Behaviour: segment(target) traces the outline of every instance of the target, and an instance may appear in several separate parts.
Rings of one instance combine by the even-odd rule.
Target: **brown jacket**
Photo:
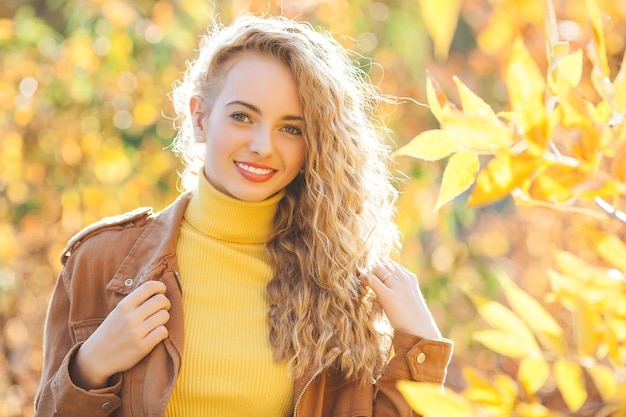
[[[81,416],[143,416],[158,417],[163,416],[180,369],[184,338],[183,327],[182,291],[175,252],[179,228],[190,194],[184,194],[169,207],[155,215],[150,208],[139,209],[121,216],[105,219],[88,227],[70,241],[62,256],[63,269],[57,281],[50,304],[46,323],[43,373],[35,404],[37,417],[60,416],[68,417]],[[404,379],[443,383],[452,351],[452,342],[428,340],[398,332],[394,337],[395,356],[388,365],[383,375],[375,385],[361,386],[345,379],[336,371],[328,370],[319,375],[310,375],[295,381],[294,416],[412,416],[412,411],[394,386],[397,379]],[[80,345],[90,336],[119,301],[147,279],[165,282],[171,306],[168,327],[169,337],[154,348],[152,352],[131,369],[113,377],[108,388],[86,391],[73,384],[69,375],[69,364]]]

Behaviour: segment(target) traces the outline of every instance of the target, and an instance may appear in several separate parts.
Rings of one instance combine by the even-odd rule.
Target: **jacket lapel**
[[[106,288],[125,295],[129,293],[145,281],[159,275],[167,262],[174,258],[179,231],[185,209],[192,194],[186,192],[161,212],[155,215],[132,247]],[[157,234],[156,238],[152,234]]]

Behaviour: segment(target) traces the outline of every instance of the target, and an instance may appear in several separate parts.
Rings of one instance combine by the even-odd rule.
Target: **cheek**
[[[297,144],[292,150],[291,156],[292,154],[293,156],[295,166],[296,164],[299,170],[304,163],[306,158],[306,145],[303,140],[302,142]]]
[[[222,132],[218,129],[213,131],[207,136],[206,143],[206,155],[208,159],[217,160],[224,157],[229,156],[232,145],[229,144],[233,141],[226,140]]]
[[[211,143],[207,143],[206,153],[205,158],[205,167],[219,177],[219,173],[224,171],[227,167],[227,154],[217,144]]]
[[[296,151],[299,157],[299,159],[298,170],[303,165],[306,160],[306,155],[307,153],[306,148],[307,148],[305,143],[303,142],[301,146],[298,147],[297,151]]]

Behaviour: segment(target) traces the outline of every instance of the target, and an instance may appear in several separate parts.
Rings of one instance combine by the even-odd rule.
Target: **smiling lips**
[[[278,171],[267,167],[263,166],[235,161],[235,166],[241,175],[246,179],[255,182],[263,182],[268,180],[274,176]]]

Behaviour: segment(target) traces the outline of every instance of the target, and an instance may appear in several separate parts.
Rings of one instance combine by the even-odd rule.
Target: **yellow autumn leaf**
[[[614,398],[617,391],[617,380],[618,376],[615,370],[607,366],[597,363],[595,363],[590,366],[586,367],[586,369],[593,381],[596,388],[599,392],[603,400],[608,401]]]
[[[553,65],[555,58],[558,58],[559,51],[558,47],[560,43],[559,38],[558,25],[553,3],[552,1],[543,1],[544,26],[546,37],[548,56],[551,65]]]
[[[522,127],[528,139],[541,146],[545,146],[547,138],[544,131],[547,118],[544,104],[545,84],[544,78],[521,39],[517,37],[514,42],[511,58],[507,67],[505,79],[513,111],[520,116]]]
[[[621,363],[623,356],[623,346],[624,336],[626,329],[626,324],[622,318],[617,318],[610,316],[601,323],[604,325],[602,334],[600,336],[601,340],[597,349],[596,357],[601,358],[609,358],[614,363]]]
[[[481,407],[491,411],[502,411],[503,405],[503,399],[502,394],[494,382],[489,381],[486,377],[479,375],[477,370],[469,366],[464,366],[462,370],[463,378],[467,383],[466,388],[462,391],[462,395],[474,404],[480,404]]]
[[[436,129],[423,132],[418,135],[407,144],[396,151],[394,155],[399,156],[404,155],[424,160],[433,161],[442,159],[460,150],[458,145],[446,131]]]
[[[481,98],[468,88],[458,77],[454,76],[453,79],[456,85],[460,98],[463,112],[468,115],[473,115],[484,116],[488,118],[498,119],[492,108]]]
[[[553,46],[553,56],[555,59],[555,63],[557,63],[563,58],[570,54],[570,46],[569,42],[565,41],[560,41],[559,39]],[[549,3],[551,2],[547,2],[545,3]]]
[[[626,320],[623,319],[626,318],[626,284],[624,275],[620,273],[616,270],[612,270],[614,274],[615,281],[619,281],[621,284],[618,291],[614,291],[610,294],[608,296],[604,304],[612,314],[608,317],[612,316],[621,321],[617,323],[614,327],[618,330],[620,334],[626,334]]]
[[[478,33],[477,42],[479,49],[487,54],[492,55],[497,54],[509,46],[518,29],[509,16],[509,13],[501,8],[494,8],[492,15],[490,18],[491,23],[485,28]],[[528,3],[530,9],[532,3]]]
[[[586,400],[587,394],[583,374],[579,365],[565,359],[558,359],[554,365],[554,372],[557,384],[558,387],[565,402],[569,409],[574,412],[580,409]]]
[[[626,52],[622,58],[620,69],[613,83],[614,91],[614,101],[613,105],[618,113],[624,114],[623,113],[626,109]]]
[[[468,202],[470,206],[478,206],[492,203],[507,196],[516,188],[526,188],[525,183],[530,181],[534,172],[541,160],[525,154],[512,156],[510,152],[506,149],[496,153],[494,158],[490,160],[486,167],[479,172],[476,179],[476,183],[469,198]]]
[[[559,97],[565,95],[576,86],[578,85],[582,77],[583,63],[583,57],[582,50],[580,49],[573,53],[564,57],[557,63],[555,72],[556,74],[556,79],[552,87]]]
[[[621,363],[623,360],[623,346],[622,346],[624,338],[623,336],[617,337],[615,333],[612,329],[613,326],[609,325],[602,335],[600,348],[605,352],[608,358],[615,363]],[[608,319],[609,323],[614,320]],[[620,320],[622,326],[624,321]]]
[[[569,254],[557,253],[555,257],[560,269],[566,273],[562,274],[549,269],[548,273],[553,293],[559,297],[563,297],[571,301],[566,304],[567,308],[573,311],[577,310],[577,303],[581,302],[591,307],[613,312],[622,312],[621,306],[623,302],[621,298],[625,287],[623,273],[615,269],[591,266]],[[582,319],[589,320],[597,314],[592,310],[589,314],[580,311]],[[584,232],[594,241],[596,232],[587,228]],[[598,323],[592,322],[588,327],[592,329],[597,329]],[[592,348],[596,342],[592,341],[588,343]],[[571,259],[571,265],[566,264],[566,259]],[[620,313],[626,317],[626,308],[624,308],[624,314]],[[583,340],[587,336],[583,335]]]
[[[468,204],[471,207],[476,207],[493,203],[509,195],[511,191],[516,188],[513,182],[513,175],[510,164],[511,158],[504,156],[499,157],[495,156],[487,165],[486,168],[479,172],[476,178],[476,184],[469,197]]]
[[[555,164],[549,167],[534,179],[529,189],[529,193],[534,199],[539,200],[557,203],[562,203],[574,198],[573,188],[582,183],[588,178],[589,174],[583,171],[583,167],[576,167],[560,164]]]
[[[578,93],[570,91],[569,94],[561,96],[559,106],[557,109],[556,115],[560,124],[567,128],[578,128],[592,125],[595,109],[582,97]]]
[[[524,338],[521,336],[510,332],[492,329],[486,329],[473,332],[472,339],[480,343],[494,352],[506,357],[515,358],[523,358],[539,350],[535,341],[529,338]]]
[[[594,294],[590,300],[588,284],[574,277],[563,274],[553,270],[548,270],[547,273],[550,283],[551,288],[558,301],[566,308],[571,311],[575,311],[579,300],[584,300],[589,303],[593,303],[592,300],[596,298]]]
[[[606,303],[610,305],[612,301],[616,304],[611,312],[624,321],[624,325],[626,326],[626,273],[625,273],[614,268],[612,268],[607,271],[605,278],[617,284],[615,287],[619,290],[613,292],[608,298],[610,301]]]
[[[603,338],[604,321],[593,305],[580,298],[574,301],[573,313],[574,319],[573,327],[576,347],[579,354],[585,356],[594,357],[597,353],[600,344]]]
[[[500,395],[502,403],[502,407],[501,409],[505,415],[509,414],[513,409],[518,393],[518,386],[515,380],[514,380],[509,376],[503,373],[495,375],[494,381],[494,385],[498,391]]]
[[[472,152],[468,151],[460,151],[451,156],[444,170],[440,192],[434,210],[435,211],[439,210],[442,206],[456,197],[468,189],[473,184],[476,174],[480,167],[478,156]]]
[[[464,378],[467,382],[467,387],[462,393],[464,397],[475,403],[479,403],[484,407],[493,410],[500,410],[502,401],[500,394],[496,388],[486,379],[478,375],[475,370],[468,367],[463,367],[463,374]]]
[[[436,57],[442,60],[446,59],[448,55],[448,51],[452,41],[457,24],[462,0],[441,0],[437,1],[425,0],[420,0],[420,8],[423,21],[434,43],[434,52]]]
[[[607,101],[601,100],[594,108],[592,103],[588,103],[594,109],[590,112],[593,119],[593,123],[607,124],[612,123],[610,119],[611,119],[613,110]],[[602,151],[610,152],[610,147],[612,143],[616,138],[615,133],[613,130],[607,128],[603,130],[603,137],[601,143],[602,147],[603,147]]]
[[[424,417],[447,417],[451,416],[460,417],[472,417],[476,415],[470,402],[462,396],[444,387],[443,389],[439,384],[425,383],[406,381],[399,381],[396,386],[408,402],[412,409]]]
[[[615,181],[608,179],[602,180],[601,178],[597,183],[589,184],[591,187],[580,190],[579,197],[582,201],[591,201],[597,198],[601,198],[611,200],[617,198],[621,195],[618,183]]]
[[[513,311],[517,313],[535,333],[539,340],[544,342],[551,349],[558,353],[564,353],[566,343],[563,337],[563,330],[553,317],[549,314],[541,304],[527,293],[517,286],[511,279],[504,275],[500,275],[500,282],[507,300]]]
[[[442,117],[444,110],[448,110],[449,106],[447,97],[443,91],[439,87],[434,79],[428,74],[426,88],[428,105],[431,111],[437,120],[441,123]]]
[[[518,315],[502,304],[475,293],[467,289],[465,291],[468,295],[477,309],[482,318],[486,321],[493,327],[504,332],[512,333],[528,341],[523,343],[528,346],[532,346],[532,351],[539,351],[537,344],[530,329]]]
[[[490,300],[467,289],[465,291],[473,302],[482,318],[488,322],[494,329],[482,330],[473,333],[472,337],[487,347],[495,352],[509,357],[518,358],[535,355],[539,352],[539,347],[536,340],[528,326],[518,316],[505,306],[495,301]]]
[[[542,405],[537,403],[521,403],[523,402],[517,404],[515,410],[517,415],[521,417],[557,417],[557,415],[552,413],[551,411]]]
[[[488,116],[466,114],[458,111],[442,114],[441,127],[449,132],[456,142],[464,149],[479,151],[492,151],[503,148],[509,148],[513,143],[512,131],[499,120]]]
[[[590,48],[592,52],[590,58],[594,65],[604,77],[608,77],[610,73],[607,56],[606,45],[603,28],[601,11],[598,6],[595,0],[585,0],[586,8],[593,30],[593,42]]]
[[[467,383],[466,387],[462,392],[463,396],[475,404],[480,404],[481,408],[489,411],[491,415],[508,415],[512,408],[517,396],[517,383],[507,375],[498,373],[493,377],[491,381],[482,376],[475,370],[467,366],[463,368],[463,376]]]
[[[541,176],[535,179],[529,190],[529,195],[535,200],[546,201],[554,203],[565,203],[573,197],[572,190],[565,185],[560,183],[558,180],[551,176]]]
[[[592,270],[594,267],[587,262],[583,260],[577,256],[569,252],[563,251],[556,251],[554,254],[554,258],[557,265],[562,272],[566,274],[578,275],[582,272],[583,276],[589,277],[593,274]]]
[[[543,385],[549,376],[550,374],[550,367],[546,360],[542,358],[523,358],[520,362],[518,370],[518,379],[524,388],[524,389],[527,394],[535,394]]]
[[[626,141],[624,141],[619,144],[614,157],[612,161],[611,168],[614,178],[622,183],[626,183]],[[622,128],[626,130],[626,126]]]
[[[610,268],[595,266],[568,252],[558,251],[554,255],[555,261],[560,271],[567,275],[572,280],[576,280],[588,289],[580,297],[594,303],[606,299],[606,293],[619,294],[624,283],[622,278],[616,278],[616,270]],[[591,236],[595,236],[596,231],[585,227],[584,232]],[[595,297],[593,293],[597,287],[599,294]],[[618,272],[617,276],[622,276]]]
[[[597,163],[600,144],[603,136],[602,132],[604,127],[593,122],[598,117],[594,106],[575,91],[570,91],[570,93],[560,98],[560,103],[553,115],[558,120],[554,120],[565,128],[576,132],[579,140],[572,143],[571,149],[574,157],[581,160],[588,161],[592,164]]]
[[[626,273],[626,244],[615,235],[599,232],[595,237],[594,242],[596,250],[601,257],[621,271]]]

